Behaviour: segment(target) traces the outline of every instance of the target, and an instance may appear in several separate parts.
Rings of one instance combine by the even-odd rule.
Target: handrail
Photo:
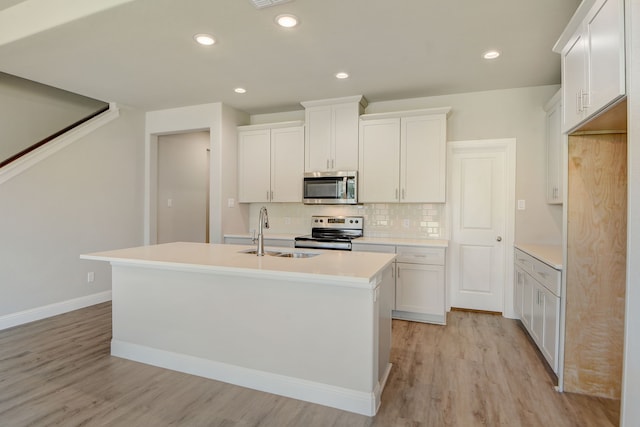
[[[83,118],[36,143],[28,147],[14,155],[0,162],[0,168],[1,168],[9,164],[31,152],[42,146],[69,131],[85,123],[110,109],[109,104],[99,110]]]

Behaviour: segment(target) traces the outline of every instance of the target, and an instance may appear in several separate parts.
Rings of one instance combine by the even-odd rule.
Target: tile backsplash
[[[311,230],[311,216],[316,215],[351,216],[364,216],[364,237],[383,237],[437,239],[447,238],[445,204],[388,204],[382,203],[347,206],[317,205],[307,205],[295,203],[271,203],[259,204],[255,203],[250,206],[250,232],[257,228],[259,211],[262,206],[266,206],[268,210],[270,226],[269,232],[276,234],[308,234]]]

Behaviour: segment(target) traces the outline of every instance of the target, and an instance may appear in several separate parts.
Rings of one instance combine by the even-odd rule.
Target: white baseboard
[[[378,386],[376,392],[366,392],[344,388],[269,372],[261,371],[211,360],[130,343],[118,340],[111,340],[111,355],[160,367],[216,380],[261,391],[331,407],[368,416],[374,416],[377,410],[382,387]]]
[[[99,293],[90,295],[35,308],[3,316],[0,317],[0,330],[5,329],[43,319],[72,311],[108,301],[112,299],[112,291],[106,291]]]

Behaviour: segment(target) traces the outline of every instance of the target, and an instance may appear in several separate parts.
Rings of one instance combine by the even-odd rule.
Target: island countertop
[[[307,258],[296,258],[278,257],[266,255],[260,257],[242,252],[256,248],[252,246],[212,244],[185,242],[171,243],[136,247],[81,255],[81,259],[107,261],[113,264],[152,267],[185,271],[215,272],[233,275],[256,276],[317,282],[321,281],[340,286],[372,288],[376,285],[377,277],[384,268],[393,262],[395,254],[361,252],[309,250],[265,247],[265,251],[288,252],[311,252],[319,255]]]

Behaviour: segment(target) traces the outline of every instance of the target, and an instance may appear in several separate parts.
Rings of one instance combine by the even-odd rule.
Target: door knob
[[[502,241],[502,237],[500,236],[499,235],[496,239],[496,241],[501,242]]]

